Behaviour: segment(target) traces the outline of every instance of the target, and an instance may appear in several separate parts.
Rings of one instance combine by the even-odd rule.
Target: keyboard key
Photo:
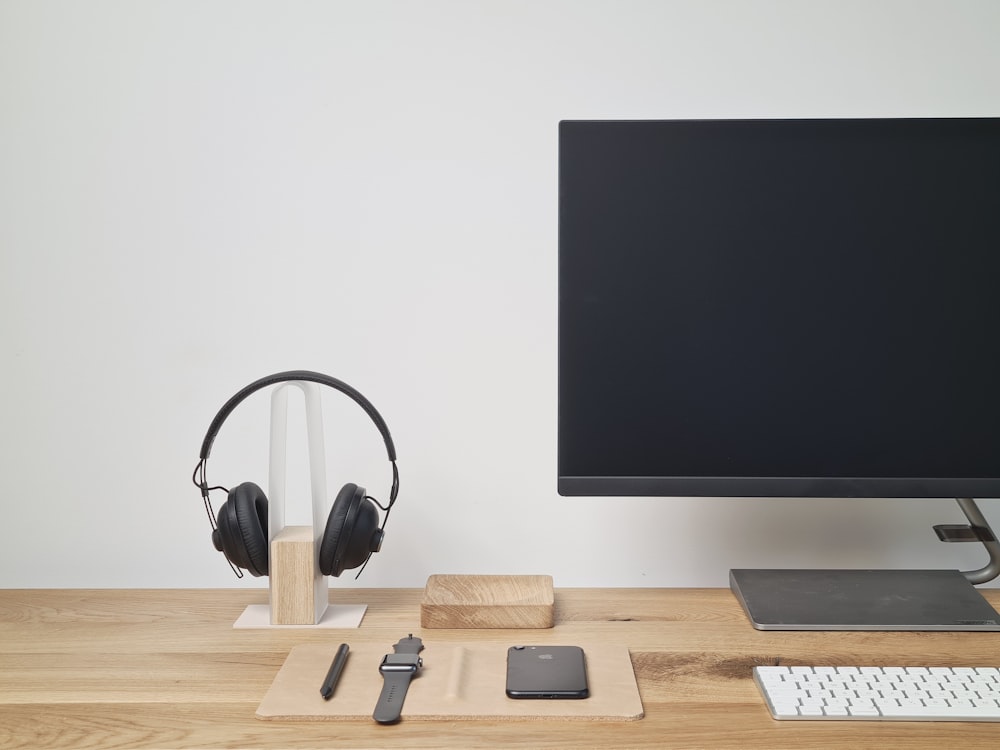
[[[933,706],[913,707],[914,706],[901,707],[886,706],[881,709],[882,717],[894,719],[947,721],[1000,721],[1000,709],[984,707],[978,708],[972,707],[949,707],[945,708]]]
[[[850,717],[867,717],[876,718],[880,716],[879,710],[875,706],[872,705],[868,706],[851,706],[848,711]]]

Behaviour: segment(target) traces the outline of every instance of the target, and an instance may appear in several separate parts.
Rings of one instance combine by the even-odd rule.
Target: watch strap
[[[373,714],[374,721],[383,724],[390,724],[399,721],[403,704],[413,672],[387,672],[382,675],[384,680],[381,692]]]
[[[384,681],[373,715],[375,721],[382,724],[391,724],[400,720],[402,708],[411,679],[416,675],[422,665],[422,660],[417,656],[424,648],[421,639],[410,634],[405,638],[401,638],[393,647],[394,655],[384,657],[383,662],[379,669]]]
[[[424,647],[420,638],[410,634],[405,638],[401,638],[393,647],[394,652],[398,654],[418,654],[422,651]]]

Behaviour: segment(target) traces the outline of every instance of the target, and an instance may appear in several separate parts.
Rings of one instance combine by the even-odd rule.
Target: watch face
[[[383,657],[382,663],[380,666],[380,671],[408,671],[413,672],[422,666],[422,659],[415,654],[388,654]]]

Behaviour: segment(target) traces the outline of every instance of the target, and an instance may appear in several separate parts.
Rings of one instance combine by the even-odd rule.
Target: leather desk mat
[[[511,699],[505,695],[506,649],[515,643],[424,643],[422,671],[411,681],[402,712],[402,720],[550,720],[631,721],[643,718],[643,709],[627,647],[574,642],[585,650],[590,694],[588,699]],[[336,690],[328,702],[318,692],[339,644],[333,641],[329,644],[305,644],[293,647],[256,711],[257,718],[268,720],[370,720],[384,681],[378,671],[384,653],[391,653],[391,643],[384,647],[367,643],[352,647]]]

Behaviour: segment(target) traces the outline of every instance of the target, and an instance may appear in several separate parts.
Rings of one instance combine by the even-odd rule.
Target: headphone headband
[[[201,447],[200,458],[203,463],[209,456],[213,443],[224,422],[234,409],[249,396],[259,390],[282,382],[299,381],[313,382],[325,385],[346,395],[354,401],[366,412],[381,434],[385,445],[389,460],[395,464],[396,456],[394,445],[386,423],[372,404],[357,390],[340,380],[317,372],[305,370],[292,370],[266,376],[246,386],[229,399],[223,406],[212,421]]]

